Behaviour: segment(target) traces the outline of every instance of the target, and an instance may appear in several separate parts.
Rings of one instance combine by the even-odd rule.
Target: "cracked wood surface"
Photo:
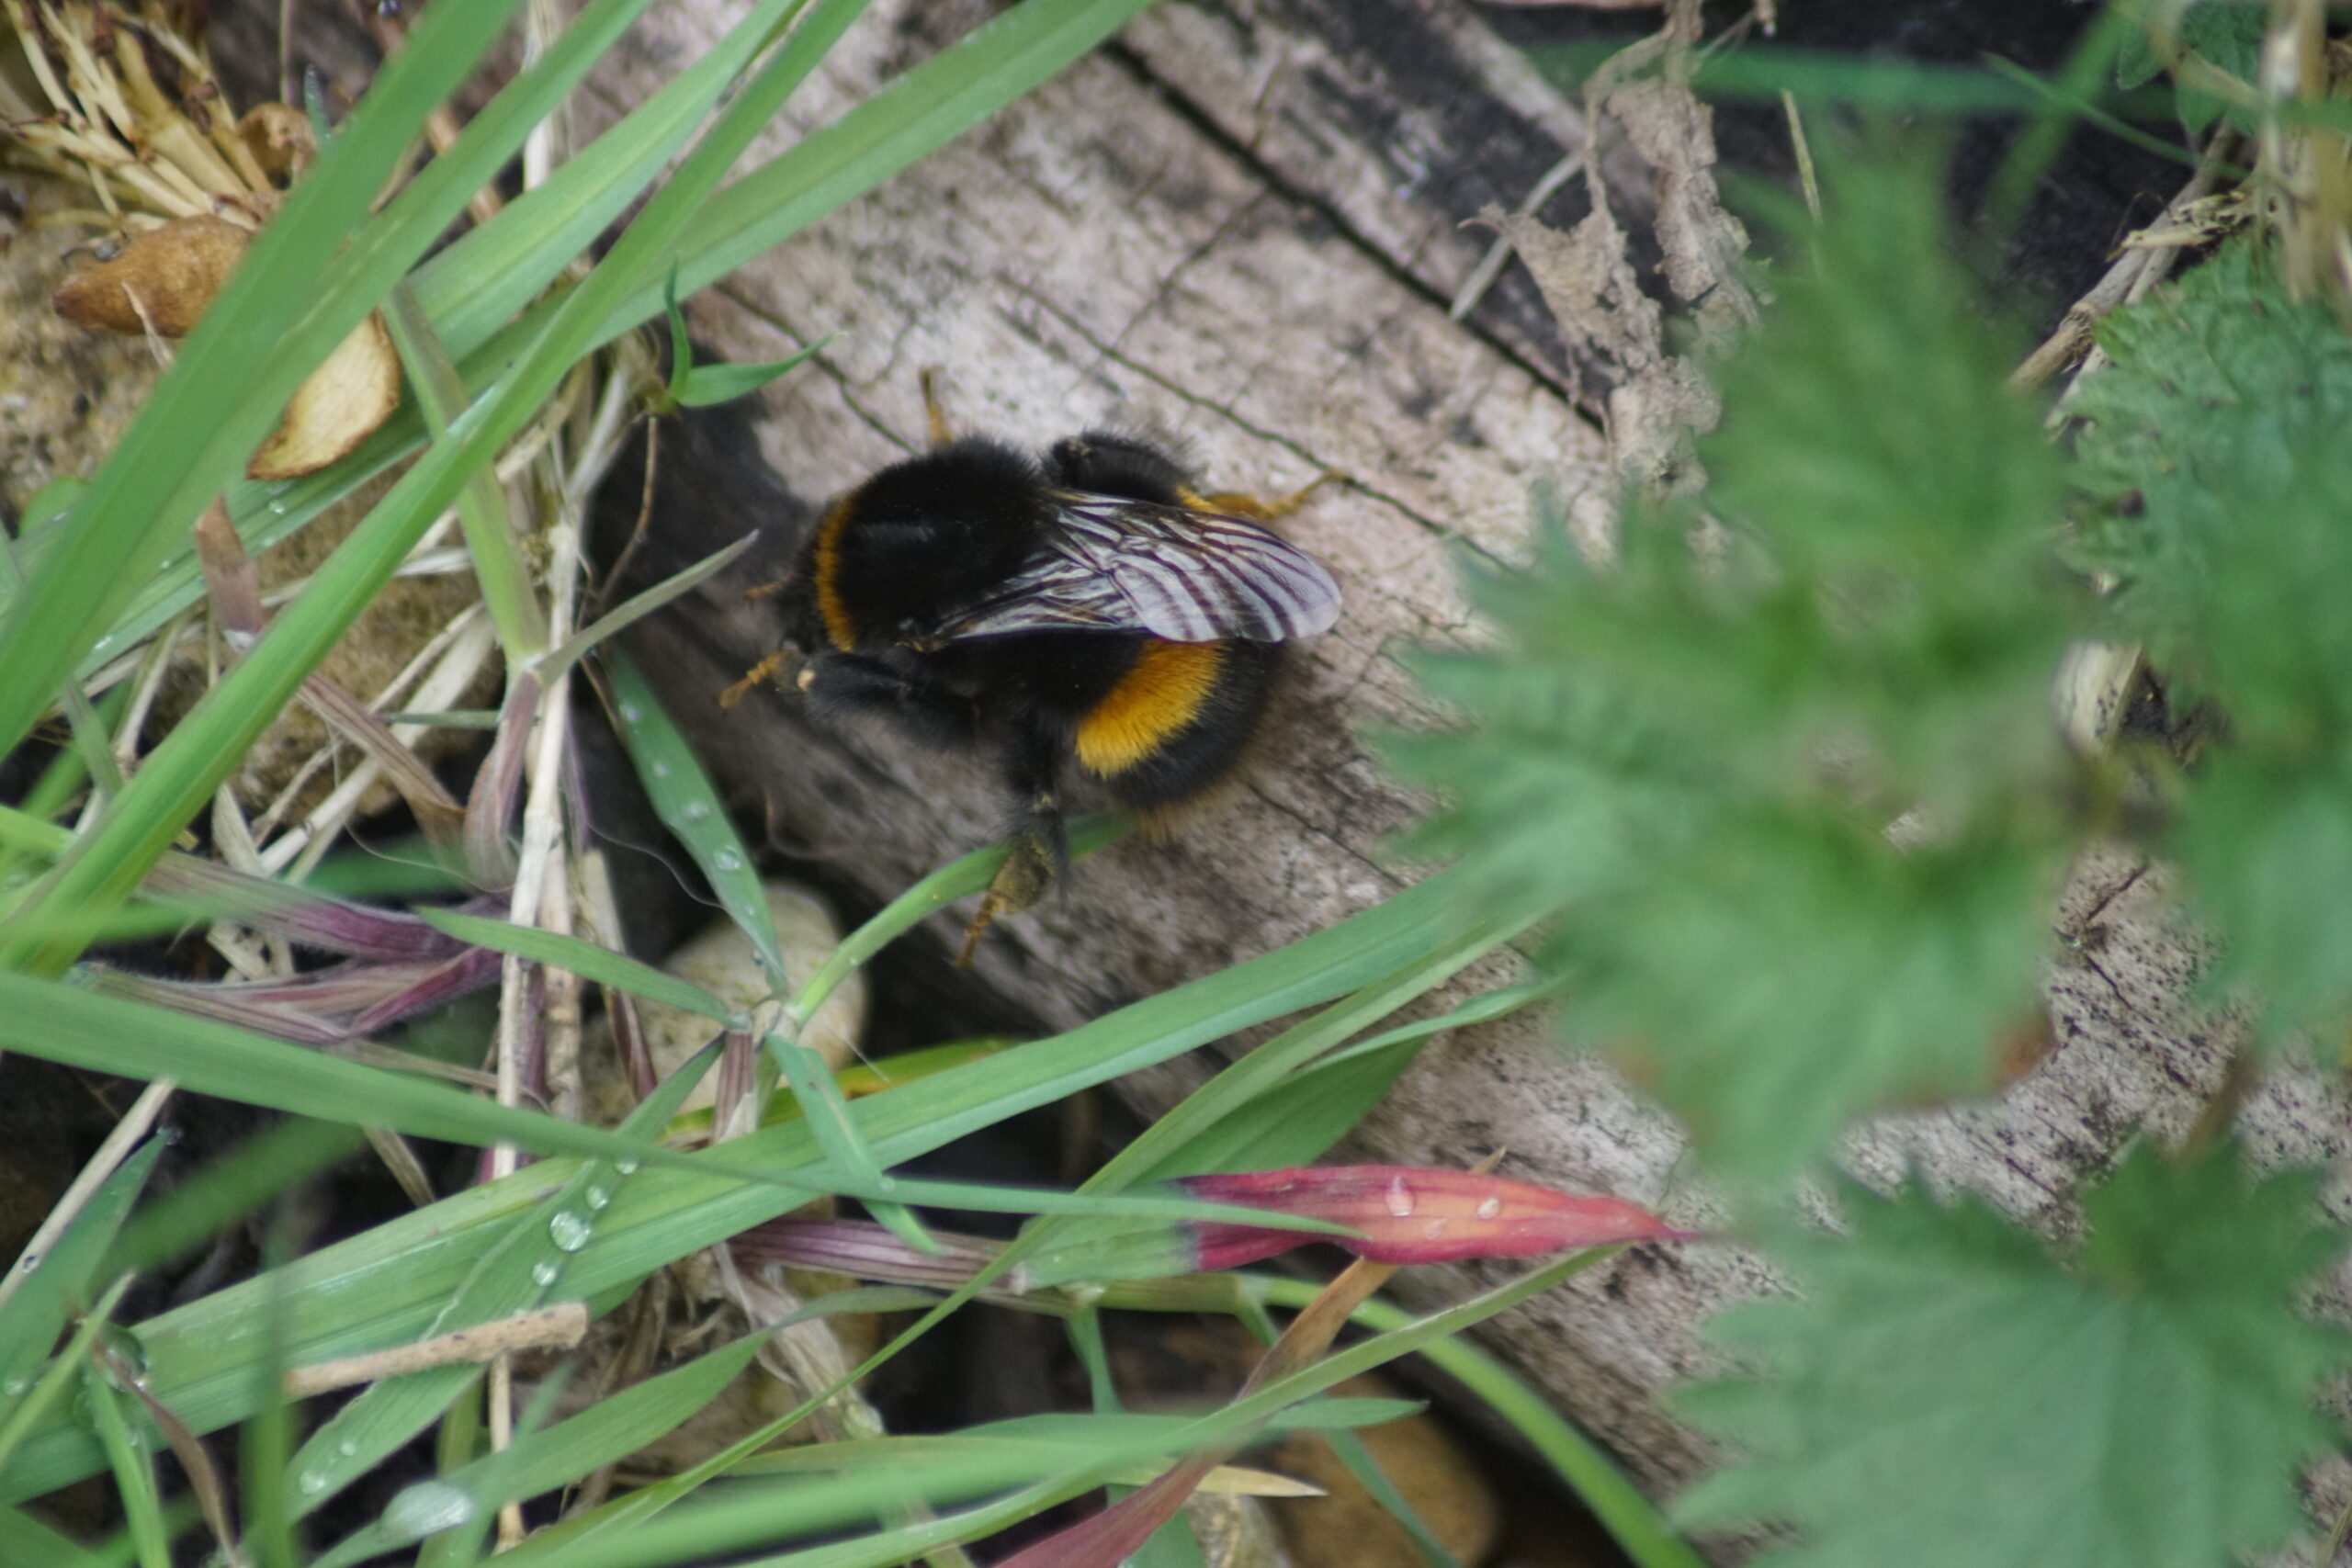
[[[1181,438],[1212,486],[1282,492],[1332,467],[1351,476],[1283,527],[1336,569],[1347,603],[1337,632],[1306,649],[1247,777],[1169,845],[1122,844],[1085,863],[1049,906],[1001,924],[982,947],[975,978],[1045,1026],[1062,1027],[1322,928],[1383,897],[1408,876],[1381,850],[1419,805],[1381,776],[1362,732],[1433,718],[1396,659],[1408,644],[1459,642],[1468,632],[1450,557],[1462,548],[1517,558],[1538,482],[1575,499],[1578,527],[1597,531],[1607,457],[1535,292],[1516,266],[1464,325],[1444,309],[1490,240],[1458,225],[1490,201],[1510,209],[1582,135],[1578,118],[1460,9],[1439,0],[1271,0],[1239,13],[1166,0],[1103,50],[985,127],[697,299],[695,332],[728,359],[768,360],[837,333],[820,356],[758,399],[749,434],[729,415],[662,430],[661,505],[637,572],[654,579],[759,525],[766,536],[732,579],[639,630],[639,652],[750,826],[877,903],[998,829],[1004,806],[987,769],[917,751],[886,733],[816,731],[781,692],[722,716],[715,694],[776,642],[773,618],[741,589],[777,573],[812,508],[922,441],[918,370],[936,365],[955,424],[1037,445],[1102,422]],[[2142,1126],[2184,1127],[2219,1079],[2230,1036],[2181,1001],[2199,953],[2151,873],[2094,855],[2074,879],[2046,993],[2055,1050],[1995,1104],[1885,1119],[1850,1140],[1849,1160],[1868,1179],[1895,1179],[1913,1163],[2049,1231],[2067,1229],[2072,1185]],[[1719,1223],[1723,1211],[1687,1178],[1679,1135],[1599,1061],[1561,1052],[1540,1021],[1521,1017],[1442,1036],[1340,1152],[1351,1157],[1464,1165],[1507,1146],[1511,1174],[1651,1202],[1683,1224]],[[1708,1462],[1709,1449],[1660,1405],[1667,1386],[1713,1366],[1695,1332],[1715,1307],[1774,1285],[1757,1260],[1724,1245],[1633,1249],[1492,1325],[1486,1338],[1662,1494]],[[796,127],[819,123],[980,16],[974,8],[895,5],[854,30],[793,111]],[[717,35],[718,6],[661,8],[643,50],[602,84],[615,113]],[[2269,1084],[2282,1151],[2335,1136],[2344,1108],[2290,1077]],[[1165,1107],[1213,1069],[1204,1057],[1136,1076],[1121,1089],[1146,1114]],[[1513,1271],[1476,1268],[1407,1269],[1399,1291],[1435,1303]],[[1617,149],[1603,163],[1638,223],[1645,188]],[[944,964],[967,908],[939,916],[926,936]],[[1500,976],[1499,964],[1469,973],[1449,997]]]

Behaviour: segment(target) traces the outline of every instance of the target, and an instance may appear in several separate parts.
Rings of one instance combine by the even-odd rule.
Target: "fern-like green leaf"
[[[1423,683],[1470,718],[1462,732],[1392,743],[1396,765],[1447,795],[1452,807],[1418,839],[1421,852],[1459,855],[1495,897],[1536,895],[1565,912],[1547,961],[1567,977],[1563,1011],[1574,1034],[1633,1050],[1724,1169],[1774,1174],[1818,1155],[1850,1116],[1925,1093],[1965,1092],[1989,1082],[1994,1042],[2030,1006],[2048,898],[2065,852],[2047,684],[2075,613],[2048,556],[2062,494],[2060,467],[2032,409],[2004,384],[2013,355],[1954,259],[1932,167],[1916,159],[1852,164],[1833,181],[1831,216],[1758,334],[1721,371],[1723,428],[1700,449],[1713,478],[1704,525],[1687,512],[1629,516],[1615,561],[1589,566],[1553,527],[1532,569],[1483,575],[1472,591],[1506,637],[1499,652],[1424,659]]]
[[[1848,1240],[1811,1234],[1778,1248],[1803,1297],[1739,1308],[1716,1320],[1714,1334],[1758,1373],[1685,1392],[1685,1410],[1748,1455],[1684,1499],[1683,1522],[1706,1528],[1770,1521],[1795,1527],[1799,1541],[1766,1560],[1787,1568],[2209,1568],[2276,1545],[2301,1522],[2294,1488],[2299,1466],[2341,1437],[2313,1404],[2319,1381],[2352,1354],[2352,1335],[2299,1315],[2300,1290],[2345,1245],[2342,1233],[2321,1228],[2313,1179],[2299,1175],[2253,1182],[2232,1149],[2176,1165],[2143,1147],[2083,1200],[2089,1237],[2078,1254],[2062,1260],[1974,1200],[1946,1208],[1915,1193],[1890,1201],[1853,1191]]]
[[[2222,717],[2222,740],[2179,793],[2177,818],[2163,847],[2189,871],[2200,908],[2225,939],[2218,981],[2249,987],[2267,1003],[2271,1035],[2341,1014],[2352,999],[2352,927],[2341,894],[2352,882],[2352,340],[2324,302],[2290,299],[2267,240],[2248,237],[2106,325],[2101,340],[2115,364],[2085,382],[2076,399],[2081,556],[2120,581],[2117,614],[2125,634],[2146,639],[2180,700],[2211,699]]]

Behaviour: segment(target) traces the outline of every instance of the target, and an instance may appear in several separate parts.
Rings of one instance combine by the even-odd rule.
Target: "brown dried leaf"
[[[246,466],[249,478],[268,480],[294,478],[315,471],[350,453],[399,407],[401,371],[390,334],[379,313],[370,313],[294,392],[278,426]]]
[[[239,127],[241,136],[265,172],[273,179],[289,186],[308,166],[318,152],[315,138],[307,115],[286,103],[268,102],[256,106],[244,116]]]
[[[58,313],[81,325],[130,334],[154,333],[175,340],[190,332],[243,256],[253,236],[246,229],[218,216],[200,215],[174,220],[136,236],[112,259],[96,262],[74,274],[57,291],[51,303]]]

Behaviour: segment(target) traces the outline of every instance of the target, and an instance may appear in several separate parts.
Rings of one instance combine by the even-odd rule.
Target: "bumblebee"
[[[808,655],[797,678],[813,710],[826,718],[880,716],[922,744],[993,752],[1012,801],[1008,857],[972,926],[964,958],[991,918],[1040,898],[1068,861],[1061,792],[1073,767],[1152,827],[1231,774],[1261,718],[1289,642],[1326,632],[1337,619],[1340,594],[1326,567],[1263,525],[1299,506],[1317,484],[1277,501],[1199,492],[1184,465],[1159,446],[1128,434],[1095,430],[1056,443],[1039,457],[991,438],[950,438],[925,383],[933,447],[881,471],[836,500],[811,532],[794,571],[779,583],[788,638]],[[721,700],[729,704],[784,663],[782,653],[765,660]]]

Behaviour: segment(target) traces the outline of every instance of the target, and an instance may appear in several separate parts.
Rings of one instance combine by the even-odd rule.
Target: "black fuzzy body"
[[[878,716],[926,744],[992,753],[1013,800],[1012,831],[1035,835],[1057,862],[1064,855],[1060,787],[1074,765],[1095,779],[1114,802],[1150,817],[1183,807],[1231,774],[1262,717],[1284,654],[1281,643],[1238,640],[1172,646],[1137,630],[1057,629],[956,638],[933,635],[949,610],[1012,577],[1053,522],[1055,491],[1074,491],[1178,507],[1200,506],[1184,468],[1159,446],[1121,434],[1092,432],[1056,444],[1041,463],[1004,444],[977,437],[956,441],[881,471],[835,503],[806,545],[786,602],[789,633],[811,655],[799,680],[816,711],[831,718]],[[1116,712],[1151,739],[1116,767],[1088,766],[1085,743]],[[1157,714],[1146,660],[1214,670],[1183,689],[1182,705]]]

